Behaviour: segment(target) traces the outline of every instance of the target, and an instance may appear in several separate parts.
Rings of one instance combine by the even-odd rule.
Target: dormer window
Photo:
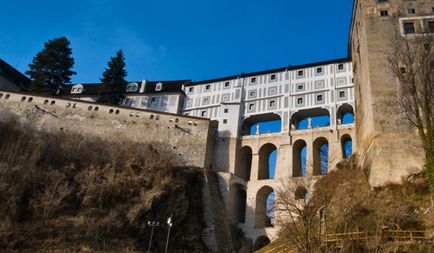
[[[138,88],[138,84],[136,83],[129,83],[127,86],[127,87],[126,91],[129,92],[137,92]]]
[[[162,89],[162,83],[160,82],[156,84],[155,91],[161,91]]]
[[[71,94],[81,94],[83,90],[83,85],[79,84],[75,85],[74,85],[71,90]]]

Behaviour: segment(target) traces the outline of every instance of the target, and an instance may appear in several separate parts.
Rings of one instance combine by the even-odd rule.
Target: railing
[[[322,240],[321,244],[323,247],[329,245],[335,245],[341,243],[345,241],[364,241],[376,239],[380,239],[385,242],[417,243],[434,244],[434,234],[432,231],[424,230],[383,230],[381,234],[377,234],[372,232],[353,232],[343,233],[327,234]],[[262,253],[283,253],[296,252],[294,247],[287,243],[283,243],[275,246],[271,248],[260,251]]]
[[[432,232],[424,230],[383,230],[380,234],[376,233],[368,232],[353,232],[345,233],[327,234],[322,242],[323,245],[340,243],[344,241],[363,241],[375,239],[380,239],[385,242],[389,241],[402,242],[414,242],[433,243],[434,245],[434,240]]]

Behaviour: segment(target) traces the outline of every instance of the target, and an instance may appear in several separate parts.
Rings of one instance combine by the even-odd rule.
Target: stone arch
[[[354,123],[354,110],[353,106],[347,103],[345,103],[338,107],[337,112],[337,124],[339,125],[346,124],[350,124]]]
[[[341,147],[342,155],[343,159],[345,159],[352,155],[353,148],[352,139],[350,135],[348,134],[346,134],[341,137]]]
[[[254,245],[254,251],[260,250],[262,248],[266,246],[271,243],[270,239],[266,236],[260,236],[255,240]]]
[[[259,153],[258,179],[258,180],[273,179],[274,177],[277,159],[277,149],[275,145],[270,143],[267,143],[260,148]]]
[[[270,113],[264,114],[254,115],[244,119],[242,126],[242,135],[251,135],[271,133],[277,133],[281,132],[281,128],[282,124],[281,116],[278,114]]]
[[[308,109],[298,111],[291,115],[291,130],[299,130],[320,127],[325,127],[330,126],[330,114],[329,110],[322,108],[314,108]]]
[[[249,146],[245,146],[240,149],[238,158],[238,162],[235,171],[235,175],[245,180],[245,181],[249,181],[250,179],[252,160],[252,150]]]
[[[307,165],[306,161],[307,157],[307,145],[305,141],[303,140],[297,140],[293,145],[293,161],[292,166],[293,164],[292,173],[293,177],[301,177],[306,175],[306,171]]]
[[[306,198],[308,194],[308,192],[306,188],[302,186],[298,186],[300,187],[297,187],[295,193],[294,192],[295,196],[296,201],[297,200],[301,200]]]
[[[273,188],[269,186],[263,186],[257,193],[256,198],[255,221],[255,227],[258,228],[272,227],[274,223],[273,211],[274,205],[274,198],[275,196]]]
[[[238,223],[245,223],[247,199],[247,195],[246,190],[244,186],[240,184],[233,184],[230,189],[231,205],[232,208],[231,213],[233,220]]]
[[[329,152],[329,144],[327,139],[323,137],[318,137],[313,143],[313,175],[326,175],[328,170]]]

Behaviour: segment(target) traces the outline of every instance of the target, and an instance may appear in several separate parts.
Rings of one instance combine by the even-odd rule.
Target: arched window
[[[291,118],[291,129],[294,130],[299,130],[312,128],[325,127],[330,126],[330,114],[328,110],[320,108],[313,108],[315,109],[311,109],[301,110],[293,114]]]

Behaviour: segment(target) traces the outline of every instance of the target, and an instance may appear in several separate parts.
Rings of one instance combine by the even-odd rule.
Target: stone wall
[[[206,168],[210,165],[210,154],[207,146],[213,137],[210,127],[209,120],[205,119],[164,113],[98,104],[81,101],[37,96],[26,94],[0,92],[0,119],[8,115],[15,115],[22,122],[31,124],[36,129],[53,133],[61,131],[76,133],[85,136],[97,137],[107,141],[122,140],[143,143],[157,142],[166,143],[172,147],[174,152],[178,154],[180,162],[185,165]]]
[[[428,13],[432,14],[432,1],[414,1],[392,0],[385,3],[379,3],[373,0],[357,0],[354,9],[351,36],[351,50],[354,73],[354,81],[357,105],[356,110],[356,123],[358,147],[362,167],[369,172],[371,186],[379,186],[389,183],[400,183],[402,178],[410,174],[420,172],[423,167],[424,156],[416,129],[411,126],[398,106],[399,96],[399,84],[388,69],[388,57],[391,52],[391,44],[393,40],[399,38],[399,18],[405,15],[408,7],[416,7],[419,14]],[[380,10],[387,10],[390,16],[380,16]]]

